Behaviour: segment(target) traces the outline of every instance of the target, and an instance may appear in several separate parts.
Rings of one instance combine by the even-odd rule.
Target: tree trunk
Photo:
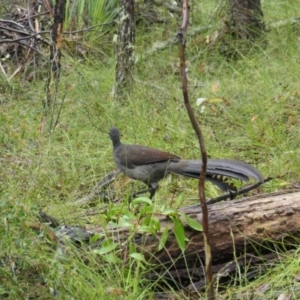
[[[54,121],[55,117],[55,111],[57,98],[61,67],[60,59],[61,57],[61,49],[63,41],[63,25],[65,14],[66,0],[57,0],[54,9],[54,21],[51,33],[50,58],[50,64],[49,73],[46,86],[46,99],[43,103],[43,115],[41,125],[41,132],[43,132],[47,121],[48,123],[48,133],[55,129],[55,125]],[[56,122],[58,121],[59,113],[58,111],[58,116]]]
[[[263,14],[260,0],[229,0],[230,10],[229,22],[226,22],[225,30],[220,35],[221,40],[220,49],[221,53],[228,58],[237,58],[241,55],[246,55],[256,45],[255,41],[259,42],[259,46],[264,48],[267,44],[263,37],[265,30],[265,25],[263,19]]]
[[[250,40],[255,40],[256,38],[261,36],[265,29],[265,26],[263,20],[263,13],[261,8],[261,4],[260,0],[230,0],[231,18],[232,25],[234,34],[237,39]]]
[[[134,0],[120,0],[119,9],[119,27],[118,31],[117,54],[117,62],[115,74],[115,96],[122,96],[126,88],[130,87],[132,80],[132,72],[134,65],[134,56],[135,34],[134,11]]]

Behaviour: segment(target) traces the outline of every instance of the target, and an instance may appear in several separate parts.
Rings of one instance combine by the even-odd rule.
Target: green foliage
[[[161,229],[160,220],[158,219],[158,215],[164,215],[171,218],[174,223],[175,236],[179,230],[183,231],[183,226],[179,216],[180,214],[173,210],[167,209],[163,206],[159,208],[153,206],[153,202],[149,199],[145,197],[138,197],[131,202],[129,207],[125,205],[120,206],[110,205],[109,206],[105,214],[103,214],[104,224],[118,228],[126,228],[129,232],[129,237],[126,243],[130,246],[133,239],[137,233],[144,233],[152,235],[159,238]],[[102,245],[101,249],[97,250],[97,253],[102,254],[115,250],[115,244],[109,240]],[[163,247],[168,237],[168,230],[164,230],[163,236],[163,240],[159,242],[159,250]],[[181,224],[181,228],[179,228],[179,223]],[[182,243],[181,239],[178,243]],[[122,245],[126,245],[124,241]],[[133,249],[134,253],[137,249]]]
[[[116,18],[118,11],[118,0],[96,0],[90,1],[78,0],[72,1],[68,0],[66,4],[65,30],[69,31],[73,31],[78,30],[97,25],[113,22]],[[91,43],[98,43],[97,40],[107,32],[107,26],[100,26],[95,29],[90,30],[86,32],[85,36],[87,41]]]

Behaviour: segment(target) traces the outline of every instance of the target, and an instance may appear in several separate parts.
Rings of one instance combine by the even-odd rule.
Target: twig
[[[65,91],[63,96],[62,99],[59,110],[57,116],[56,120],[54,124],[53,129],[55,129],[58,123],[61,112],[65,101],[66,96],[66,92],[67,90],[65,87]]]
[[[13,78],[19,73],[23,66],[22,64],[21,66],[19,66],[7,80],[9,81]]]
[[[75,201],[74,203],[77,204],[86,204],[94,199],[97,194],[102,189],[107,185],[114,181],[115,179],[115,178],[122,172],[118,169],[111,173],[110,173],[101,179],[87,196],[85,196],[80,199]]]
[[[199,142],[201,152],[202,160],[202,168],[200,173],[198,186],[199,196],[200,201],[202,210],[202,219],[203,233],[205,249],[205,267],[206,283],[208,287],[208,299],[213,300],[215,299],[213,283],[212,270],[212,260],[210,240],[209,232],[208,227],[208,215],[207,206],[205,198],[205,180],[207,161],[207,154],[203,136],[202,132],[197,122],[189,101],[187,86],[187,81],[185,59],[185,39],[184,35],[188,25],[188,0],[184,0],[182,6],[182,24],[177,36],[179,40],[180,64],[182,83],[182,90],[184,101],[185,106],[187,110],[191,123],[197,135]]]
[[[37,13],[30,16],[32,18],[40,17],[41,16],[50,14],[51,16],[51,11],[49,10],[46,11]],[[25,21],[23,20],[27,19],[27,16],[18,20],[21,21]]]
[[[64,34],[71,34],[78,33],[91,30],[91,29],[102,26],[107,25],[109,25],[115,23],[115,21],[110,21],[112,22],[103,23],[95,25],[85,28],[81,30],[71,31],[65,31]]]
[[[1,60],[0,63],[0,69],[4,75],[4,77],[7,79],[5,80],[9,80],[7,78],[7,75],[2,65]]]
[[[215,198],[213,198],[207,201],[208,206],[209,205],[228,199],[234,199],[236,196],[245,194],[246,193],[256,188],[265,183],[274,179],[275,178],[269,177],[263,180],[265,181],[262,182],[258,182],[251,185],[246,186],[236,191],[231,191],[220,196]]]
[[[28,13],[26,17],[27,17],[28,24],[30,27],[32,31],[34,31],[34,27],[33,27],[30,14],[31,14],[30,5],[29,0],[27,3],[27,11]]]
[[[23,34],[29,35],[30,34],[24,27],[24,30],[20,30],[16,29],[10,27],[0,26],[0,29],[5,30],[9,32],[13,32]],[[0,43],[4,43],[6,40],[1,39],[0,42]]]
[[[27,34],[28,36],[22,37],[15,39],[4,39],[0,40],[0,44],[7,43],[12,43],[17,42],[23,40],[30,39],[36,36],[38,36],[45,33],[50,33],[50,31],[46,31],[35,33],[31,35],[28,35],[30,33],[19,31],[20,30],[9,29],[9,31],[15,32],[23,34]],[[51,45],[50,44],[49,42],[44,40],[39,37],[37,39],[47,44],[47,45]],[[5,27],[0,26],[0,29],[3,29],[8,30]],[[28,46],[25,44],[20,44],[23,45]]]
[[[16,22],[11,20],[1,19],[0,18],[0,22],[7,23],[9,23],[25,29],[25,26],[22,25]]]

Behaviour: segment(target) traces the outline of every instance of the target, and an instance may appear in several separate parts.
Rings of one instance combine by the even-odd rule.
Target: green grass
[[[40,208],[68,224],[101,225],[103,216],[84,216],[88,208],[69,205],[75,200],[87,194],[100,179],[115,168],[108,132],[111,126],[119,126],[124,143],[136,143],[150,146],[172,152],[186,158],[199,158],[199,146],[183,105],[180,79],[176,67],[179,61],[177,46],[171,46],[163,51],[154,54],[138,62],[134,74],[136,81],[132,92],[116,103],[111,96],[114,78],[115,59],[108,56],[101,58],[87,57],[82,63],[65,56],[62,61],[63,69],[60,86],[61,96],[66,89],[66,98],[58,126],[49,138],[40,133],[44,82],[19,83],[1,84],[0,137],[0,182],[1,216],[0,229],[1,237],[0,298],[9,292],[7,299],[22,299],[38,291],[40,299],[51,299],[49,288],[57,289],[63,296],[78,299],[115,299],[121,297],[114,294],[120,289],[123,299],[152,299],[151,284],[141,280],[142,270],[134,278],[133,265],[108,264],[96,255],[68,244],[63,254],[57,250],[57,243],[46,226],[36,231],[32,229],[32,224],[37,224],[37,213]],[[268,47],[258,47],[237,61],[228,61],[215,50],[209,49],[189,37],[187,45],[187,52],[190,100],[203,130],[209,156],[215,158],[228,158],[242,160],[253,164],[259,168],[265,176],[282,176],[261,187],[261,193],[284,189],[300,180],[299,134],[300,106],[299,29],[287,25],[267,33]],[[281,290],[291,290],[291,284],[287,277],[287,272],[299,274],[298,256],[294,254],[283,258],[281,263],[269,273],[254,281],[228,290],[227,299],[233,299],[239,292],[256,289],[265,282],[270,282],[272,292],[277,293],[276,282],[282,282]],[[182,198],[184,205],[197,202],[197,182],[172,176],[172,182],[165,180],[156,196],[156,205],[175,202]],[[293,2],[278,1],[276,7],[270,0],[264,3],[265,21],[269,23],[294,16]],[[150,32],[138,27],[136,51],[140,54],[154,42],[163,39],[164,29],[152,27]],[[120,195],[142,186],[119,176],[113,186]],[[227,99],[220,102],[206,102],[204,114],[195,104],[198,97]],[[209,8],[204,8],[203,19],[194,17],[195,26],[210,16]],[[179,25],[175,22],[165,28],[170,36],[176,32]],[[219,192],[214,187],[208,186],[207,196],[216,196]],[[220,82],[217,91],[213,93],[212,88],[216,82]],[[95,202],[95,210],[102,205],[100,200]],[[196,81],[200,83],[200,87],[194,88]]]

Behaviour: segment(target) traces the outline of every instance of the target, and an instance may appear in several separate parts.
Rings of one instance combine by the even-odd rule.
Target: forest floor
[[[41,133],[42,102],[45,97],[45,79],[28,82],[15,81],[6,84],[4,78],[0,86],[0,211],[1,223],[0,299],[53,299],[53,293],[67,299],[155,299],[155,283],[147,281],[143,276],[145,266],[136,269],[135,261],[132,265],[106,261],[96,253],[67,244],[62,246],[46,225],[40,225],[37,216],[40,209],[67,224],[86,226],[101,225],[106,221],[101,214],[89,215],[90,210],[96,210],[104,204],[102,199],[95,200],[92,206],[73,205],[75,201],[88,194],[99,180],[115,169],[112,153],[112,146],[108,134],[110,127],[116,126],[120,129],[123,143],[141,144],[168,151],[188,159],[200,157],[198,142],[183,104],[179,66],[178,45],[174,44],[161,51],[145,54],[153,43],[174,37],[181,20],[174,18],[167,24],[137,28],[135,82],[132,91],[127,93],[122,100],[115,101],[112,96],[115,63],[112,39],[108,39],[103,50],[99,44],[99,51],[81,58],[72,58],[65,53],[62,59],[63,68],[59,90],[59,99],[66,95],[57,127],[50,135]],[[259,193],[278,191],[299,186],[300,172],[300,141],[299,137],[300,119],[300,25],[287,24],[267,31],[263,41],[257,43],[250,52],[238,55],[238,59],[230,59],[222,56],[219,45],[209,45],[205,43],[207,34],[212,36],[219,24],[214,24],[208,31],[187,39],[187,57],[190,100],[203,131],[209,158],[224,158],[244,161],[254,165],[266,176],[278,177],[259,188]],[[299,281],[299,249],[291,253],[281,253],[282,261],[273,267],[271,271],[248,283],[243,274],[238,273],[229,285],[218,290],[218,299],[276,299],[279,293],[293,296],[294,282]],[[198,201],[197,181],[172,176],[162,182],[155,198],[155,205],[185,206]],[[276,0],[276,5],[268,1],[263,7],[265,21],[267,25],[291,18],[298,12],[290,2]],[[120,175],[110,187],[120,199],[143,185]],[[202,18],[195,18],[189,28],[206,25],[211,13],[211,5],[201,9]],[[167,291],[172,299],[190,299],[184,292]],[[207,198],[219,195],[220,191],[213,186],[207,185]],[[200,105],[196,105],[199,98],[207,99]],[[198,298],[205,297],[200,292]]]

